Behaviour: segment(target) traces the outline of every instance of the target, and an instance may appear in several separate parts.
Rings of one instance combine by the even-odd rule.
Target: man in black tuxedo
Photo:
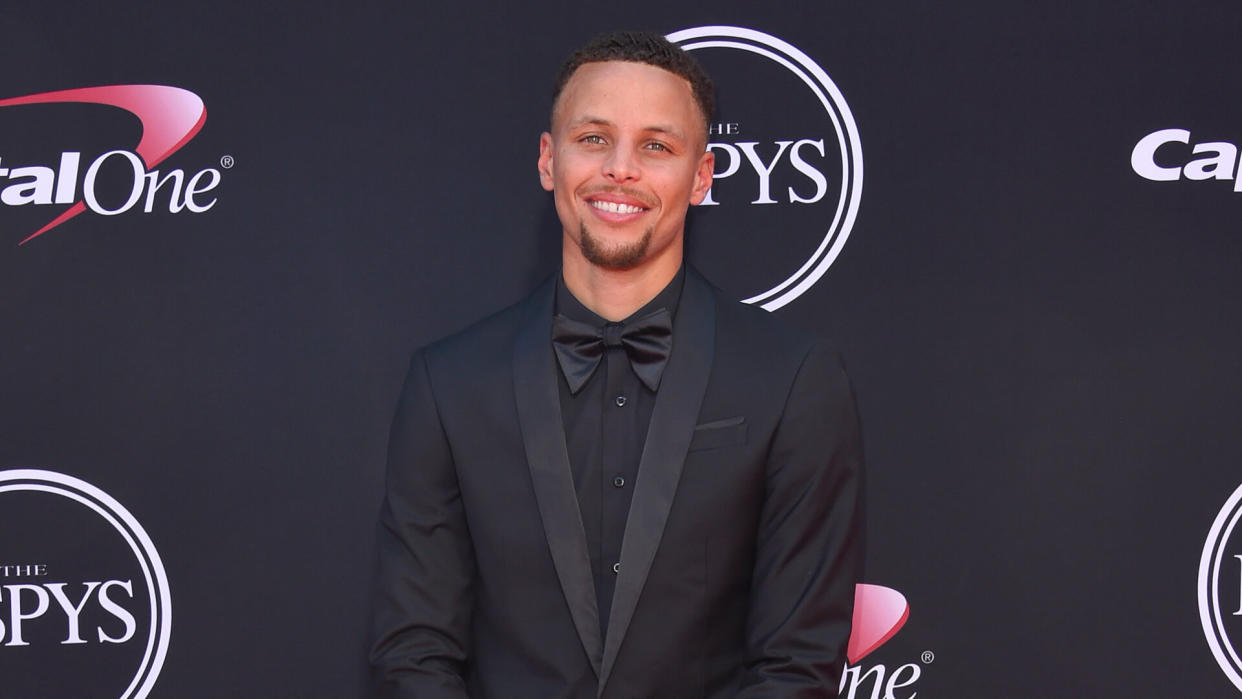
[[[563,270],[524,301],[414,354],[392,429],[385,504],[381,513],[373,662],[383,697],[623,698],[650,697],[834,697],[844,662],[861,553],[861,444],[853,397],[837,355],[825,345],[785,327],[765,311],[730,300],[683,263],[683,232],[688,206],[704,200],[715,164],[706,146],[712,106],[711,84],[689,55],[655,34],[621,33],[598,38],[571,57],[558,80],[550,131],[541,136],[538,169],[563,225]]]

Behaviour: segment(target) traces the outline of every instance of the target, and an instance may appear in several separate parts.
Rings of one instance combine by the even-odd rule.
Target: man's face
[[[660,68],[640,63],[612,61],[585,64],[576,70],[564,88],[553,113],[551,133],[542,133],[538,165],[542,187],[554,193],[555,205],[565,233],[564,255],[577,256],[596,266],[608,269],[633,269],[674,254],[679,262],[687,206],[701,202],[712,184],[713,156],[705,150],[703,120],[687,80]]]

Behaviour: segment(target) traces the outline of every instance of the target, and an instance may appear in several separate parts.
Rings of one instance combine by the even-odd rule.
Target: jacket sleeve
[[[424,354],[420,351],[414,354],[390,433],[385,494],[377,534],[378,559],[375,580],[371,663],[379,696],[393,699],[414,697],[463,699],[467,697],[465,678],[469,656],[473,582],[475,571],[471,541],[451,450],[439,416]]]
[[[854,595],[863,558],[862,499],[863,458],[860,429],[853,394],[837,354],[818,344],[807,353],[793,383],[769,450],[765,481],[766,493],[759,524],[747,626],[747,663],[739,697],[836,698],[851,629]]]

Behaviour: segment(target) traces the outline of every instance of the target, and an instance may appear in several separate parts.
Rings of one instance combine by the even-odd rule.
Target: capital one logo
[[[1239,486],[1222,507],[1214,521],[1204,545],[1198,574],[1198,602],[1201,624],[1210,649],[1221,669],[1233,684],[1242,692],[1242,566],[1242,531],[1237,527],[1242,517],[1242,486]]]
[[[874,664],[865,668],[860,665],[861,661],[893,637],[905,624],[909,615],[908,603],[901,593],[893,589],[877,585],[857,584],[856,589],[851,633],[847,648],[847,663],[839,683],[838,694],[842,699],[914,699],[918,692],[910,689],[923,673],[919,663],[906,663],[888,669],[882,664]],[[922,655],[923,664],[931,662],[935,655],[926,651]],[[901,696],[897,695],[899,690],[906,692]]]
[[[165,661],[171,629],[171,604],[168,581],[161,559],[149,535],[127,508],[99,488],[74,477],[48,470],[17,469],[0,471],[0,674],[3,696],[28,697],[49,696],[142,699],[150,694]]]
[[[138,118],[142,126],[142,135],[134,149],[111,149],[85,165],[84,175],[81,153],[75,150],[62,151],[55,165],[47,163],[12,163],[0,152],[0,206],[9,207],[71,205],[38,229],[24,237],[19,244],[24,244],[87,211],[107,217],[138,210],[149,214],[158,206],[173,214],[187,210],[196,214],[209,210],[217,202],[211,192],[221,183],[221,172],[209,167],[188,175],[181,168],[162,173],[154,168],[190,141],[200,131],[206,119],[205,105],[197,95],[182,88],[158,85],[111,85],[48,92],[0,100],[0,108],[45,104],[89,103],[123,109]],[[126,194],[118,201],[103,201],[96,185],[105,169],[125,181]]]
[[[1135,173],[1146,179],[1154,181],[1177,181],[1183,179],[1194,181],[1217,180],[1232,181],[1234,192],[1242,192],[1242,170],[1239,166],[1238,149],[1234,143],[1223,141],[1205,141],[1192,144],[1191,132],[1185,129],[1172,128],[1154,131],[1140,139],[1133,149],[1131,155],[1131,166]]]
[[[844,248],[858,213],[863,175],[861,146],[855,120],[839,88],[818,63],[800,49],[772,35],[744,27],[704,26],[675,31],[666,37],[696,57],[712,77],[717,91],[717,113],[710,127],[709,149],[716,159],[713,186],[704,201],[694,209],[695,232],[689,240],[691,258],[725,287],[742,287],[745,301],[773,311],[790,303],[819,281]]]

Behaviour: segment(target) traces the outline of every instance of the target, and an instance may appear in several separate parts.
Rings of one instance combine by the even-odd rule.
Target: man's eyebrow
[[[656,124],[645,127],[644,131],[663,133],[680,140],[685,140],[685,135],[681,130],[671,125]]]
[[[590,115],[585,115],[568,124],[570,129],[586,126],[601,126],[612,127],[616,125],[609,120],[603,118]],[[671,125],[665,124],[653,124],[643,128],[643,131],[667,134],[672,137],[679,140],[685,140],[685,135],[681,130]]]
[[[588,125],[605,126],[613,126],[613,123],[608,120],[602,118],[589,115],[585,115],[568,124],[570,128],[575,128]]]

